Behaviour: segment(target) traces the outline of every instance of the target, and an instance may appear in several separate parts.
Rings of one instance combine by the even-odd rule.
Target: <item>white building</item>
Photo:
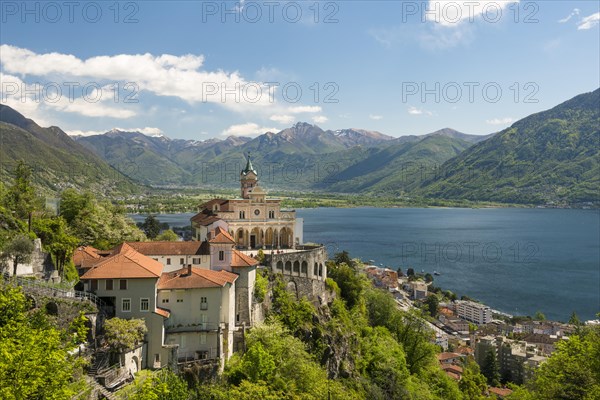
[[[463,319],[474,323],[479,325],[486,324],[492,321],[492,312],[491,308],[483,304],[478,303],[471,301],[464,301],[460,300],[462,301],[457,301],[456,311],[458,316]]]

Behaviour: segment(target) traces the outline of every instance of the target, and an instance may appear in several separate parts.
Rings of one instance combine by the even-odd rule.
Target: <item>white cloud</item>
[[[369,117],[370,119],[375,120],[379,120],[383,119],[383,116],[379,115],[370,114]]]
[[[321,116],[316,116],[312,117],[313,122],[319,124],[320,124],[324,123],[328,121],[328,119],[326,116],[320,115]]]
[[[565,23],[575,16],[577,16],[580,14],[580,10],[577,8],[575,8],[569,15],[557,21],[560,23]]]
[[[301,113],[317,113],[322,111],[322,108],[319,106],[294,106],[289,108],[286,110],[290,113],[296,114]]]
[[[490,120],[486,120],[486,123],[492,125],[505,125],[513,123],[515,121],[514,118],[508,117],[504,117],[506,118],[495,118]]]
[[[588,16],[581,19],[581,20],[578,24],[578,30],[587,30],[592,28],[596,26],[600,23],[600,12],[596,13]]]
[[[274,115],[269,118],[272,121],[277,122],[283,124],[290,124],[294,122],[296,118],[296,117],[288,115]]]
[[[242,124],[233,125],[223,131],[222,134],[224,136],[256,136],[264,133],[269,131],[276,132],[280,130],[276,128],[272,128],[262,127],[255,123],[246,123]]]
[[[426,20],[445,26],[450,26],[455,27],[466,21],[471,23],[480,18],[489,23],[497,23],[506,13],[504,9],[515,3],[519,3],[519,0],[480,0],[476,1],[464,0],[429,0],[427,7],[423,12]]]
[[[434,114],[430,111],[429,111],[417,108],[413,106],[410,106],[408,110],[408,113],[411,115],[426,115],[431,116]]]

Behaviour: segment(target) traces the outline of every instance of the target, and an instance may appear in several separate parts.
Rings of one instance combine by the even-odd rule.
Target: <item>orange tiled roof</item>
[[[73,255],[73,262],[76,267],[87,267],[92,266],[89,264],[95,263],[97,259],[102,258],[98,253],[99,250],[96,249],[91,246],[79,246],[75,251]]]
[[[162,316],[166,318],[169,318],[170,316],[170,312],[169,310],[157,307],[156,308],[154,312],[155,313]]]
[[[227,199],[212,199],[200,205],[199,208],[201,210],[208,210],[212,211],[214,205],[217,204],[219,205],[220,211],[228,211],[229,200]]]
[[[460,375],[450,371],[446,371],[446,374],[450,377],[458,381],[459,379],[460,381],[461,377]]]
[[[454,358],[458,358],[462,356],[461,355],[456,353],[446,352],[444,352],[439,354],[438,353],[437,357],[439,361],[442,361]]]
[[[463,371],[463,368],[457,365],[449,364],[444,364],[446,365],[441,365],[441,368],[444,370],[448,372],[448,371],[456,373],[460,375],[462,375]]]
[[[163,267],[161,263],[138,252],[126,243],[124,243],[116,247],[112,255],[100,260],[90,269],[81,276],[81,279],[105,279],[148,278],[156,278],[160,277]]]
[[[196,255],[209,254],[209,250],[207,246],[202,246],[203,242],[195,241],[181,241],[177,242],[161,241],[156,241],[154,242],[128,242],[127,244],[139,252],[145,255]]]
[[[215,237],[209,240],[210,243],[220,243],[231,244],[235,244],[235,241],[228,232],[220,227],[215,228]]]
[[[173,289],[187,289],[204,288],[223,287],[228,283],[233,284],[238,277],[238,275],[232,273],[224,270],[216,271],[199,268],[191,268],[191,274],[187,273],[189,272],[188,268],[183,268],[179,270],[162,274],[158,283],[158,290]]]
[[[499,396],[502,398],[512,393],[512,390],[507,388],[504,388],[490,387],[488,391]]]
[[[192,217],[190,220],[198,225],[206,226],[211,224],[219,220],[221,220],[221,218],[215,215],[204,213],[206,212],[200,212]]]
[[[236,268],[245,267],[249,267],[258,265],[258,261],[255,259],[239,251],[234,249],[232,253],[232,258],[231,267]]]

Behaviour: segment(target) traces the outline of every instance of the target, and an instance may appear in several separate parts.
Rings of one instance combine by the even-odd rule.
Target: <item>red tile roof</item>
[[[155,241],[153,242],[128,242],[127,244],[139,252],[145,255],[196,255],[209,254],[209,250],[208,246],[202,246],[203,242],[195,241],[180,241],[176,242],[160,241]]]
[[[90,246],[81,246],[76,249],[73,255],[73,262],[76,267],[87,268],[91,267],[96,261],[102,257],[97,253],[100,251]]]
[[[259,263],[257,260],[239,251],[234,249],[232,254],[232,258],[231,267],[233,268],[250,267],[258,265]]]
[[[460,358],[461,356],[460,354],[448,352],[445,352],[438,354],[437,357],[439,361],[444,361],[455,358]]]
[[[228,283],[233,284],[238,277],[238,275],[232,273],[224,270],[216,271],[199,268],[191,268],[191,275],[187,267],[179,270],[162,274],[158,283],[158,290],[173,289],[187,289],[204,288],[223,287]]]
[[[166,318],[169,318],[170,316],[170,312],[169,310],[157,307],[156,308],[154,311],[154,313],[155,313],[162,316]]]
[[[161,263],[138,252],[126,243],[123,243],[114,250],[112,255],[100,260],[81,276],[81,279],[97,279],[156,278],[160,277],[163,267]]]
[[[219,220],[221,220],[221,218],[215,215],[204,213],[206,212],[200,212],[191,218],[191,221],[197,224],[197,225],[206,226],[211,224]]]
[[[491,387],[489,388],[489,392],[497,395],[501,398],[503,398],[506,396],[507,396],[512,393],[512,390],[507,388],[503,388]]]
[[[200,205],[199,208],[201,210],[208,210],[212,211],[215,204],[219,204],[219,211],[228,211],[229,209],[229,200],[227,199],[212,199]]]
[[[234,244],[236,243],[232,236],[224,229],[218,226],[215,230],[215,237],[209,240],[210,243],[227,244]]]

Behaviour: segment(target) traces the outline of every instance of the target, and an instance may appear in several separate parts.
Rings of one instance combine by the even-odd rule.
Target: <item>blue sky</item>
[[[428,133],[448,126],[466,133],[485,134],[501,130],[522,117],[554,106],[578,94],[600,87],[600,36],[598,24],[600,3],[596,1],[428,1],[213,2],[207,1],[74,2],[71,7],[62,2],[0,2],[0,53],[2,101],[45,126],[56,125],[71,133],[98,133],[117,128],[195,140],[232,135],[254,136],[268,130],[277,131],[303,120],[327,129],[360,128],[376,130],[393,136]]]

